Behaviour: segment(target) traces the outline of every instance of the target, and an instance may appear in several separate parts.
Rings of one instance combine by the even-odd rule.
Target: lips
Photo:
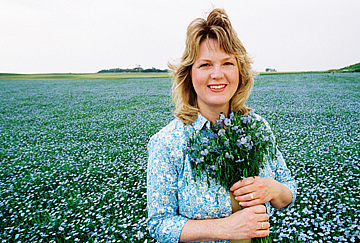
[[[209,85],[208,87],[213,91],[221,91],[225,89],[226,85],[224,84],[221,84],[217,85]]]
[[[220,89],[225,87],[227,85],[210,85],[208,86],[212,89]]]

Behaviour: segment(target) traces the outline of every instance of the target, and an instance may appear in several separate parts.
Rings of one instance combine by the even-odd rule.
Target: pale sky
[[[268,67],[283,71],[317,71],[338,68],[360,62],[360,0],[354,0],[189,0],[0,0],[0,73],[91,73],[110,68],[133,68],[137,65],[147,68],[154,67],[164,69],[169,61],[174,62],[180,58],[185,46],[186,28],[193,19],[204,16],[214,7],[224,8],[249,54],[254,58],[253,68],[257,71],[263,71]]]

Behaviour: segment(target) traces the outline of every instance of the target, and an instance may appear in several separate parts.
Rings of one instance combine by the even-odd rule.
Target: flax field
[[[150,137],[173,119],[170,92],[171,78],[142,78],[138,79],[88,80],[0,80],[0,242],[156,242],[150,238],[146,228],[146,172],[147,158],[146,145]],[[360,242],[360,73],[329,74],[298,74],[260,75],[255,78],[255,86],[247,105],[269,122],[277,138],[279,148],[299,186],[296,204],[288,210],[275,210],[270,218],[273,242]]]

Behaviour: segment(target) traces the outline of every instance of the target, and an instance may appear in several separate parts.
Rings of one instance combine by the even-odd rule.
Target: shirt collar
[[[193,126],[197,131],[203,129],[205,126],[208,129],[210,129],[210,122],[200,113],[199,112],[196,120],[193,124]]]
[[[197,129],[197,131],[205,128],[205,127],[209,130],[210,130],[210,126],[211,124],[199,111],[196,121],[192,124],[195,129],[196,131]],[[234,113],[231,109],[229,117],[230,115],[230,117],[234,115]]]

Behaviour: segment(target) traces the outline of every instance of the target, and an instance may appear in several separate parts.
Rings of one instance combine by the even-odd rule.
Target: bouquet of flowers
[[[271,132],[269,128],[267,128],[264,120],[252,111],[246,115],[238,113],[232,113],[226,118],[224,114],[220,114],[220,119],[216,123],[211,125],[211,131],[205,130],[196,131],[190,135],[187,147],[187,153],[189,156],[195,181],[205,174],[207,179],[208,186],[210,186],[210,179],[214,179],[219,184],[223,186],[229,190],[234,183],[244,178],[259,175],[260,169],[264,166],[265,156],[273,157],[274,153],[272,149],[272,141],[270,140]],[[261,238],[254,241],[256,242],[271,242],[270,237],[265,237],[269,239]]]

